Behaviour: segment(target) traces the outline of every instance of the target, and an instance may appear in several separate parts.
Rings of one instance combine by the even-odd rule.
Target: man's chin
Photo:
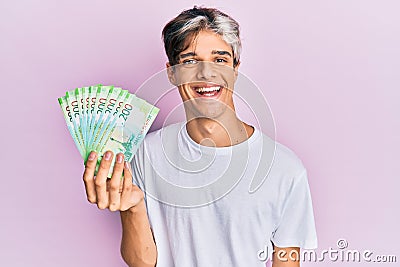
[[[188,118],[192,119],[201,118],[217,119],[225,115],[226,113],[227,107],[225,104],[221,103],[215,103],[212,105],[204,105],[198,106],[194,104],[191,104],[185,105],[186,112],[188,116]]]

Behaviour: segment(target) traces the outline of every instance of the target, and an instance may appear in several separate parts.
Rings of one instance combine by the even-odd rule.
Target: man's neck
[[[199,118],[193,119],[188,122],[186,126],[189,136],[197,143],[206,146],[225,147],[235,145],[245,141],[253,134],[254,128],[241,121],[236,117],[230,119],[220,120],[217,121],[212,119],[206,118]]]

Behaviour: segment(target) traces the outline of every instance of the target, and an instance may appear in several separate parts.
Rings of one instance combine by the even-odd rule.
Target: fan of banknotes
[[[99,165],[103,154],[110,149],[115,154],[122,152],[126,161],[131,161],[158,113],[159,109],[134,95],[123,89],[118,87],[101,85],[97,85],[79,88],[66,92],[66,95],[58,99],[60,105],[62,109],[67,126],[72,137],[82,157],[86,161],[91,151],[96,151],[99,155],[97,164]],[[111,167],[109,176],[113,172]]]

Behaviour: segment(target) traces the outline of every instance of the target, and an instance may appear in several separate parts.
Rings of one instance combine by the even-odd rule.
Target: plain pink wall
[[[276,122],[277,140],[295,151],[309,170],[309,180],[313,198],[320,250],[335,247],[338,238],[346,238],[351,249],[369,249],[378,254],[395,254],[399,252],[399,232],[400,124],[400,5],[398,1],[349,0],[327,1],[306,1],[236,1],[210,1],[210,5],[217,7],[231,15],[241,23],[243,46],[241,70],[259,86],[269,101]],[[118,85],[134,91],[151,75],[163,69],[166,61],[160,37],[163,25],[182,10],[194,6],[190,1],[43,1],[1,1],[0,6],[0,71],[2,94],[0,107],[2,116],[1,147],[2,180],[1,189],[0,266],[124,266],[119,254],[120,230],[119,214],[100,210],[86,201],[81,175],[83,168],[82,161],[67,130],[56,98],[75,87],[98,83]],[[334,266],[360,265],[336,262]],[[313,266],[319,263],[305,263],[304,266]],[[330,265],[328,260],[319,266]],[[371,262],[368,266],[382,266]]]

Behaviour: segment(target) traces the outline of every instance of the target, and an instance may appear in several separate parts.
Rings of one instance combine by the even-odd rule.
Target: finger
[[[109,208],[111,211],[115,211],[119,209],[120,205],[120,194],[119,190],[120,190],[121,179],[123,171],[124,165],[124,154],[119,152],[116,156],[115,165],[114,163],[113,173],[110,181],[109,188]]]
[[[120,210],[123,211],[127,210],[134,204],[131,204],[130,197],[131,190],[133,185],[132,180],[132,174],[130,170],[130,164],[129,162],[125,162],[124,165],[124,174],[123,185],[121,195],[121,203]]]
[[[123,176],[122,178],[120,190],[121,193],[121,195],[125,187],[125,191],[133,186],[132,178],[133,176],[131,166],[132,165],[128,162],[124,162]]]
[[[107,188],[106,184],[107,178],[112,160],[113,158],[113,154],[111,151],[107,151],[104,155],[101,161],[95,181],[96,194],[97,198],[97,202],[98,208],[103,209],[107,208],[109,202]]]
[[[97,158],[97,153],[93,151],[89,154],[89,155],[88,159],[86,163],[85,170],[83,176],[83,181],[84,181],[87,198],[90,203],[96,203],[96,193],[94,179],[94,174],[96,166]]]
[[[130,163],[126,162],[125,163],[124,168],[124,172],[123,187],[121,195],[121,205],[120,210],[123,211],[127,210],[132,207],[136,205],[143,199],[144,195],[143,193],[138,186],[134,185],[132,181],[132,170],[130,166]]]
[[[118,191],[120,195],[122,193],[124,180],[124,175],[122,175],[120,179],[120,182],[119,191]]]
[[[121,193],[122,193],[126,192],[130,190],[133,184],[132,181],[132,177],[133,177],[131,169],[130,164],[129,162],[124,162],[124,167],[123,171],[124,175],[122,191]]]

